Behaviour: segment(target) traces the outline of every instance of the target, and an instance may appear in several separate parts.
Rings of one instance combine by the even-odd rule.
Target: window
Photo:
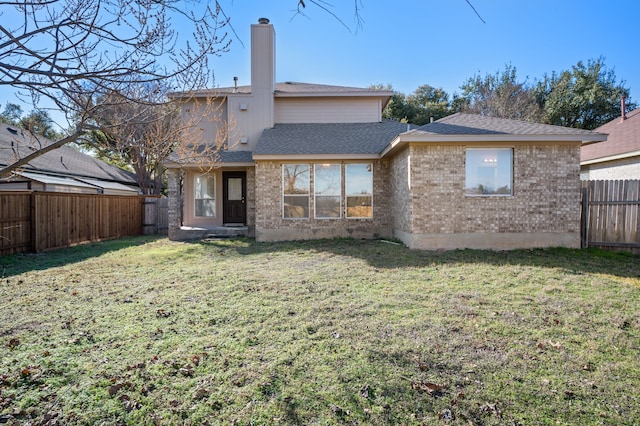
[[[315,164],[314,169],[315,218],[341,218],[341,196],[342,192],[341,187],[341,164]]]
[[[346,214],[347,218],[369,218],[373,217],[372,201],[373,187],[373,179],[372,164],[347,164],[345,173],[346,189]]]
[[[466,174],[465,195],[512,195],[512,160],[513,150],[510,148],[468,148],[466,151]]]
[[[215,176],[201,175],[196,175],[194,179],[195,199],[195,216],[200,217],[216,217],[215,185],[216,183]]]
[[[306,164],[285,164],[283,167],[283,217],[295,219],[309,217],[310,172],[310,166]]]

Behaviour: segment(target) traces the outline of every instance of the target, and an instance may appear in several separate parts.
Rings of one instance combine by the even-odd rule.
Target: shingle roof
[[[34,159],[20,169],[27,171],[34,171],[67,176],[80,176],[115,182],[136,185],[135,174],[119,168],[67,146],[63,146],[46,153]],[[6,166],[14,163],[17,159],[26,157],[40,147],[52,143],[44,137],[38,137],[39,142],[28,132],[15,127],[0,123],[0,166]]]
[[[277,124],[272,128],[264,130],[254,151],[254,155],[318,155],[327,154],[344,155],[367,154],[378,154],[399,134],[408,130],[408,124],[391,121],[384,121],[377,123],[329,123],[295,124]]]
[[[640,107],[627,114],[627,119],[622,122],[621,118],[617,118],[595,129],[595,131],[609,134],[607,141],[600,143],[582,147],[581,152],[581,161],[586,161],[638,151],[640,151]]]
[[[226,164],[235,163],[253,163],[252,152],[250,151],[233,151],[223,150],[216,152],[209,152],[209,148],[205,145],[200,145],[194,152],[190,152],[188,158],[175,152],[171,153],[166,162],[167,165],[176,165],[180,166],[199,165],[205,163],[209,164],[215,160],[216,163],[222,163]]]
[[[473,114],[457,113],[421,127],[416,132],[439,135],[487,135],[494,134],[517,135],[593,135],[591,131],[558,126],[485,116]]]
[[[252,155],[252,151],[225,151],[219,151],[219,158],[222,163],[253,163]]]

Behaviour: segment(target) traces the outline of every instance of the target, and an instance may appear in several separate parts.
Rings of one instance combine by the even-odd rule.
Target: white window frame
[[[465,196],[474,197],[512,197],[514,193],[514,149],[511,147],[484,147],[480,148],[465,148],[465,187],[464,185]],[[495,187],[493,192],[474,192],[472,188],[476,188],[482,184],[475,182],[475,185],[469,189],[470,173],[473,170],[477,175],[479,167],[474,167],[471,171],[469,161],[469,154],[483,152],[487,155],[483,161],[487,163],[487,168],[495,167]],[[506,163],[509,168],[509,193],[502,193],[496,192],[504,181],[499,179],[500,167],[503,167]],[[509,157],[508,161],[502,161],[498,158],[500,153],[504,153],[509,152]]]
[[[217,195],[217,186],[216,188],[217,181],[215,175],[205,174],[196,174],[193,179],[193,183],[194,187],[193,191],[194,197],[194,217],[213,218],[217,217],[217,207],[216,203]],[[197,197],[203,194],[198,194],[198,186],[196,182],[199,178],[212,181],[213,194],[212,198],[208,198]],[[198,201],[205,201],[212,206],[212,215],[199,215],[197,205]]]

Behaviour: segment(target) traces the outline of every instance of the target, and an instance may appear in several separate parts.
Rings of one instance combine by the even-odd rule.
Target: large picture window
[[[315,205],[315,218],[341,218],[341,164],[316,164],[314,167],[314,183]]]
[[[373,217],[373,208],[372,204],[373,192],[373,177],[372,164],[367,163],[365,164],[347,164],[345,172],[346,198],[346,214],[347,218],[369,218]]]
[[[466,176],[465,191],[466,195],[495,195],[499,196],[512,195],[512,189],[513,175],[512,170],[513,158],[513,150],[510,148],[468,148],[466,151]]]
[[[305,218],[309,217],[310,172],[310,166],[307,164],[284,164],[282,177],[283,181],[283,217],[292,219]]]
[[[196,175],[194,179],[195,217],[216,217],[216,198],[215,189],[216,183],[215,176],[205,175]]]

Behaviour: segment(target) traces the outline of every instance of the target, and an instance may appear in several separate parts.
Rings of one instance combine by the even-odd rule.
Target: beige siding
[[[191,100],[183,105],[182,110],[182,116],[185,127],[185,138],[196,143],[200,143],[215,144],[219,127],[227,122],[227,103],[225,98],[219,98],[215,100],[205,100],[203,99]],[[227,142],[225,140],[220,142]]]
[[[246,171],[246,198],[247,226],[252,230],[255,226],[255,170],[253,167],[243,168],[226,168],[222,169],[218,169],[207,172],[196,169],[187,169],[184,174],[183,189],[183,222],[184,226],[195,227],[223,226],[223,186],[222,173],[228,171]],[[194,179],[197,174],[205,174],[214,175],[216,180],[216,217],[195,217],[195,204]]]
[[[223,224],[222,207],[222,175],[219,169],[208,173],[195,169],[189,169],[185,171],[183,185],[183,224],[186,226],[196,227],[201,226],[220,226]],[[197,174],[209,174],[215,176],[216,182],[216,217],[195,217],[195,198],[194,179]]]
[[[310,99],[294,98],[275,98],[275,123],[358,123],[377,122],[381,121],[381,114],[382,106],[378,98],[349,98],[338,97],[334,98],[314,98]]]
[[[582,166],[581,173],[581,178],[584,180],[621,180],[640,179],[640,157],[633,157],[624,159]]]
[[[230,129],[229,146],[230,150],[254,150],[261,134],[265,128],[272,127],[270,110],[264,106],[269,103],[272,99],[266,99],[251,95],[230,95],[228,101],[229,110],[228,113],[228,120],[230,124]],[[242,142],[242,138],[246,138],[246,142]]]

